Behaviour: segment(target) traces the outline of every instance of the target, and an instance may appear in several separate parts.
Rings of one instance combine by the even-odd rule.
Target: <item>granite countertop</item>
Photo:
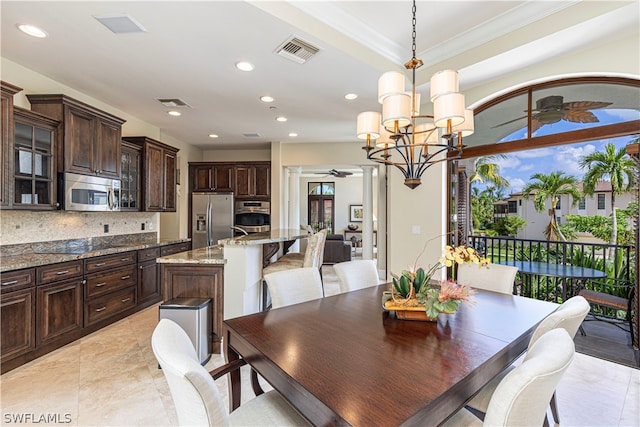
[[[71,241],[65,241],[43,242],[20,245],[11,245],[11,247],[3,247],[0,262],[0,272],[4,272],[76,260],[131,251],[163,246],[191,241],[187,238],[163,239],[132,235],[118,239],[106,240],[78,239]]]
[[[156,259],[157,263],[188,264],[203,264],[224,265],[226,261],[223,257],[223,247],[217,245],[207,247],[179,253],[162,257]]]
[[[248,235],[232,238],[219,240],[218,244],[222,246],[236,246],[259,245],[268,243],[281,242],[293,240],[310,237],[311,235],[307,230],[299,229],[275,229],[267,232],[253,233]]]

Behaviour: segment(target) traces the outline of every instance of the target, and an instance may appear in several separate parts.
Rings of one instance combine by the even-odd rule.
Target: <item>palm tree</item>
[[[531,176],[530,180],[537,180],[526,185],[522,190],[524,198],[528,199],[533,196],[535,209],[539,212],[544,211],[547,198],[551,200],[551,207],[548,211],[550,218],[550,222],[545,231],[545,236],[548,241],[559,240],[566,241],[565,237],[560,230],[556,220],[555,211],[561,195],[570,195],[572,198],[572,205],[576,205],[582,195],[577,186],[578,180],[572,176],[565,176],[563,172],[556,171],[548,175],[537,173]]]
[[[481,183],[487,182],[488,183],[493,183],[497,188],[502,189],[509,187],[509,181],[500,175],[500,167],[495,161],[499,159],[506,159],[506,155],[502,154],[495,155],[483,156],[477,158],[474,164],[475,170],[474,174],[470,177],[470,182],[478,181]]]
[[[605,152],[594,152],[583,157],[579,164],[582,169],[588,169],[583,179],[584,185],[583,190],[585,194],[593,195],[598,181],[608,178],[612,188],[611,199],[612,223],[611,244],[615,245],[617,242],[617,218],[615,204],[616,195],[618,195],[631,190],[635,182],[635,170],[636,166],[632,159],[628,156],[624,146],[617,150],[614,144],[610,143],[605,146]]]

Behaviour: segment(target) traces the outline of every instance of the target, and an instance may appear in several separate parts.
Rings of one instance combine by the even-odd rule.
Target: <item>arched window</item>
[[[558,145],[624,136],[636,135],[640,133],[640,80],[627,78],[587,77],[556,80],[525,87],[497,97],[475,109],[475,133],[465,139],[466,148],[463,153],[463,159],[498,153],[504,153],[554,145]]]

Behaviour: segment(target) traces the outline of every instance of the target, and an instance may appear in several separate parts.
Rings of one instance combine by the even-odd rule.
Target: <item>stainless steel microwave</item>
[[[120,180],[69,173],[65,173],[61,175],[61,186],[64,190],[61,202],[61,209],[69,211],[120,211],[119,201],[120,195]]]

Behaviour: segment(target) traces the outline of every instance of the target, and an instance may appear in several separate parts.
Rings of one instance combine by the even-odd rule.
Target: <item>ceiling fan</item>
[[[612,104],[611,102],[589,101],[582,101],[564,102],[563,96],[554,95],[541,98],[536,101],[536,108],[532,110],[532,132],[537,130],[544,125],[551,124],[564,120],[576,123],[592,123],[599,122],[598,118],[589,110],[600,109]],[[528,117],[527,115],[505,122],[494,127],[499,127]]]
[[[344,178],[353,174],[352,172],[345,171],[341,171],[334,169],[332,169],[325,173],[318,173],[316,174],[321,174],[325,176],[330,176],[328,175],[338,178]]]

